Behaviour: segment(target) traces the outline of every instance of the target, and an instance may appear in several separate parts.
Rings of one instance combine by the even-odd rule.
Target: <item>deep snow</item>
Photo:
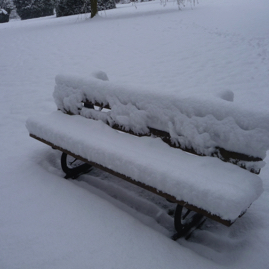
[[[269,112],[268,104],[269,74],[269,19],[268,14],[269,4],[268,0],[219,0],[202,0],[192,10],[188,4],[179,12],[175,2],[170,2],[164,7],[157,1],[137,4],[137,8],[131,5],[119,5],[117,9],[99,13],[100,17],[90,20],[88,15],[72,16],[64,18],[49,17],[24,21],[14,20],[0,26],[1,43],[0,48],[1,133],[0,156],[0,268],[188,268],[268,268],[269,260],[269,201],[268,164],[263,168],[260,176],[263,182],[264,194],[250,207],[245,215],[229,228],[209,221],[186,242],[183,238],[174,243],[169,237],[172,232],[172,218],[166,214],[168,205],[156,198],[120,182],[119,187],[113,183],[121,180],[97,171],[81,177],[82,181],[70,181],[63,179],[59,161],[60,154],[39,142],[29,138],[25,123],[27,118],[32,115],[41,116],[56,110],[52,95],[55,75],[59,73],[78,74],[86,77],[96,70],[105,70],[111,81],[129,84],[172,94],[179,91],[188,95],[210,95],[223,96],[223,92],[232,94],[225,97],[240,106],[265,115]]]

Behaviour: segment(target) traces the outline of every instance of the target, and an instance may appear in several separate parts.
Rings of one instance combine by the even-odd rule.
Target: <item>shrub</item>
[[[9,16],[11,12],[14,8],[14,6],[11,0],[0,0],[0,9],[1,9],[5,10],[8,14]]]
[[[52,15],[54,14],[55,0],[14,0],[14,4],[16,5],[18,15],[19,15],[22,20],[28,19],[35,18]]]
[[[9,20],[9,16],[11,12],[14,8],[14,6],[11,0],[0,0],[0,23],[8,22]]]
[[[9,16],[8,12],[4,9],[0,9],[0,23],[4,23],[9,21]]]
[[[56,16],[58,17],[72,15],[86,13],[90,13],[91,11],[91,5],[90,0],[59,0],[57,5],[56,6]],[[116,8],[116,6],[114,0],[98,0],[97,5],[98,5],[98,9],[99,11],[103,10]]]

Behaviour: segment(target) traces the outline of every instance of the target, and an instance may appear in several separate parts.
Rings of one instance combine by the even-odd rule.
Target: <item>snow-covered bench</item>
[[[114,84],[108,81],[104,73],[98,72],[95,76],[87,79],[71,76],[57,75],[54,97],[58,110],[44,117],[32,117],[26,121],[30,136],[63,152],[62,162],[66,160],[67,154],[84,162],[102,169],[178,204],[175,216],[175,228],[181,236],[189,226],[183,219],[183,207],[196,212],[223,224],[229,226],[246,211],[249,206],[259,197],[263,190],[261,180],[257,175],[264,164],[263,160],[269,147],[269,129],[268,118],[264,115],[244,110],[232,103],[219,98],[206,99],[201,96],[195,97],[185,97],[178,94],[167,94]],[[71,171],[72,177],[72,168],[68,168],[67,164],[63,162],[63,171]]]

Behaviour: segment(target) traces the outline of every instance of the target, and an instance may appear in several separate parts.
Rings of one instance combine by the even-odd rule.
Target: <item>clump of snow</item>
[[[234,101],[234,94],[233,92],[229,90],[227,90],[219,92],[217,96],[218,96],[222,99],[227,101],[232,102]]]
[[[0,9],[0,14],[4,14],[7,15],[8,13],[6,10],[2,9]]]
[[[216,158],[195,156],[180,150],[172,148],[164,143],[159,138],[141,137],[140,138],[115,131],[101,121],[89,120],[78,115],[72,116],[67,115],[59,111],[53,113],[43,117],[33,117],[27,120],[27,127],[30,133],[51,143],[83,157],[84,158],[109,168],[117,172],[137,180],[164,192],[174,196],[179,200],[182,200],[197,206],[222,218],[233,221],[242,213],[246,211],[250,204],[260,196],[263,190],[261,179],[256,175],[229,163],[225,163]]]
[[[109,103],[112,110],[106,113],[101,113],[97,118],[106,122],[112,122],[123,125],[137,133],[146,133],[149,127],[155,128],[169,132],[174,143],[179,143],[184,147],[193,148],[199,153],[209,155],[214,151],[216,147],[221,147],[227,150],[262,158],[263,160],[269,147],[269,120],[267,115],[256,113],[250,110],[243,109],[232,102],[233,94],[231,91],[226,91],[220,94],[221,98],[207,95],[198,95],[188,96],[178,93],[174,94],[154,91],[122,84],[104,81],[94,78],[83,78],[78,76],[58,75],[56,78],[56,86],[53,94],[57,108],[64,112],[69,112],[86,117],[91,117],[94,112],[88,109],[83,107],[82,102],[88,100],[92,102],[97,101],[105,105]],[[262,162],[258,162],[253,165],[262,166]]]
[[[96,72],[92,72],[92,76],[96,78],[104,81],[108,81],[109,80],[107,74],[105,72],[101,71],[94,71]]]

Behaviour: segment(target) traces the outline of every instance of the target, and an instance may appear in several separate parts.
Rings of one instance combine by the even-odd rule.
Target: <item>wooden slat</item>
[[[111,110],[111,108],[109,104],[105,104],[98,102],[97,101],[93,103],[94,102],[87,101],[82,103],[84,104],[84,107],[88,108],[92,108],[93,104],[95,106],[97,106],[103,109],[104,108]]]
[[[36,136],[32,134],[29,136],[48,145],[55,149],[57,149],[71,156],[100,169],[111,174],[120,178],[126,181],[142,188],[160,196],[170,201],[181,205],[189,209],[205,216],[224,225],[229,227],[234,223],[230,221],[223,219],[218,216],[200,208],[198,206],[192,205],[184,201],[180,200],[178,200],[173,196],[169,194],[162,192],[162,191],[131,178],[127,176],[117,172],[102,165],[88,160],[74,153],[60,147],[50,142]]]

